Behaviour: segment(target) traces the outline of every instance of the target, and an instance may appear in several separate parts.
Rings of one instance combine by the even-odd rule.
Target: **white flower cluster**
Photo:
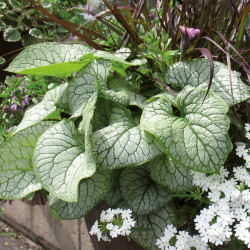
[[[201,237],[198,235],[190,236],[187,232],[183,231],[179,231],[178,235],[177,233],[177,229],[172,225],[167,225],[167,226],[164,231],[164,236],[158,239],[157,240],[156,244],[160,249],[165,250],[190,250],[193,248],[201,250],[209,249],[208,245],[205,243],[201,241]]]
[[[101,239],[105,241],[110,241],[110,237],[113,238],[117,237],[119,235],[125,236],[130,234],[131,232],[131,228],[135,226],[135,222],[132,217],[132,212],[130,209],[126,210],[124,210],[117,208],[119,209],[109,209],[105,211],[102,211],[101,215],[100,216],[100,220],[101,224],[99,225],[97,220],[92,227],[90,232],[88,232],[92,235],[97,235],[98,239],[98,241]]]
[[[235,167],[233,170],[234,176],[227,178],[229,176],[229,172],[222,167],[220,175],[212,175],[208,176],[205,174],[192,171],[194,185],[199,186],[204,191],[208,191],[208,198],[214,203],[207,208],[203,209],[200,214],[195,218],[196,228],[199,232],[203,242],[210,242],[216,245],[221,245],[225,242],[230,241],[233,234],[245,243],[250,249],[250,219],[249,215],[250,211],[250,193],[249,189],[250,185],[250,176],[249,172],[250,164],[250,160],[249,149],[246,148],[246,144],[242,143],[237,143],[236,152],[238,156],[243,158],[247,163],[243,166]],[[249,134],[250,125],[246,124],[245,128]]]

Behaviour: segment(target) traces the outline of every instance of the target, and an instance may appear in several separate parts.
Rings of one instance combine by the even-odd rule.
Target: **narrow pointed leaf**
[[[185,168],[201,172],[212,173],[218,173],[220,168],[224,164],[231,149],[231,142],[228,133],[230,123],[229,119],[226,115],[228,108],[227,104],[219,97],[210,92],[206,100],[202,105],[206,92],[206,88],[202,85],[197,88],[187,87],[177,95],[176,106],[182,115],[178,116],[173,114],[171,105],[167,100],[159,99],[151,103],[144,109],[141,120],[141,124],[142,128],[156,136],[163,146],[164,150],[174,163]]]
[[[79,60],[86,54],[90,53],[92,51],[90,49],[80,44],[63,44],[48,42],[45,43],[41,43],[30,46],[19,54],[12,62],[6,70],[10,72],[22,74],[40,75],[55,76],[68,76],[75,72],[76,72],[90,62],[89,60],[83,61]]]
[[[166,82],[171,83],[177,84],[182,87],[188,85],[196,87],[204,83],[209,84],[210,74],[210,70],[209,61],[206,59],[196,59],[191,61],[179,62],[175,64],[168,68],[165,74],[165,78]],[[211,91],[223,98],[229,106],[233,106],[233,99],[231,93],[231,89],[229,77],[229,72],[227,66],[219,62],[214,61],[214,74],[213,79],[211,85]],[[247,88],[236,73],[232,71],[232,87],[234,99],[235,104],[243,101],[250,98],[249,92]]]
[[[50,196],[50,207],[52,212],[56,219],[65,220],[69,220],[81,218],[83,217],[97,205],[107,194],[111,189],[114,181],[112,173],[95,173],[92,177],[82,180],[79,186],[79,198],[78,202],[66,202],[59,199],[53,196]]]
[[[33,151],[36,143],[40,135],[47,129],[55,123],[52,122],[43,122],[39,124],[28,128],[24,130],[20,131],[11,137],[0,149],[0,198],[9,199],[18,199],[22,198],[31,193],[42,188],[41,184],[39,182],[35,177],[35,174],[33,170],[32,157]]]
[[[36,105],[26,111],[23,118],[21,122],[18,126],[14,133],[16,133],[30,126],[32,126],[40,122],[51,114],[56,111],[56,105],[55,107],[54,101],[59,95],[61,91],[61,88],[64,88],[64,86],[59,86],[47,92],[44,97],[42,101]]]
[[[158,184],[168,188],[170,190],[174,192],[183,192],[191,190],[193,188],[192,181],[192,175],[191,175],[189,170],[183,168],[173,163],[173,162],[170,158],[165,155],[163,156],[153,160],[145,165],[148,167],[150,174],[151,179],[155,181]]]
[[[154,182],[150,179],[148,171],[145,168],[141,167],[139,168],[128,168],[122,171],[120,178],[121,192],[123,198],[132,210],[134,212],[138,215],[143,215],[148,214],[163,207],[169,202],[172,197],[170,192],[165,188],[160,186]]]
[[[102,170],[112,170],[117,169],[128,166],[137,166],[149,161],[157,156],[161,154],[161,152],[154,137],[150,134],[139,128],[132,125],[125,124],[122,122],[111,125],[105,128],[95,132],[92,137],[93,151],[96,157],[97,163]]]
[[[139,232],[133,231],[131,235],[131,238],[146,249],[155,250],[159,249],[156,245],[156,240],[164,235],[164,230],[168,224],[174,224],[175,226],[176,216],[175,209],[173,204],[169,203],[168,205],[161,209],[155,211],[148,215],[142,215],[135,217],[136,223],[135,227],[138,228],[146,229],[145,231]]]
[[[81,179],[86,178],[93,175],[95,171],[95,165],[89,164],[89,160],[85,156],[83,144],[78,139],[73,121],[63,120],[56,124],[45,132],[39,139],[35,147],[33,160],[34,164],[34,169],[36,174],[44,188],[50,192],[53,195],[65,201],[73,202],[78,200],[78,186]]]
[[[89,101],[91,97],[97,93],[97,84],[104,85],[107,79],[107,77],[110,71],[111,65],[110,61],[100,59],[95,61],[94,61],[79,71],[73,79],[69,84],[68,90],[69,92],[68,96],[69,100],[69,106],[73,115],[71,117],[76,117],[80,116],[85,106]]]

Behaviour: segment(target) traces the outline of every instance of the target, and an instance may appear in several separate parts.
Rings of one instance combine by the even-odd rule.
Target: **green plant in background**
[[[57,219],[74,219],[83,217],[103,199],[114,206],[116,205],[132,209],[138,228],[151,228],[151,231],[139,233],[134,231],[130,236],[146,248],[154,248],[156,239],[163,233],[166,224],[176,224],[176,201],[172,200],[175,193],[184,193],[193,190],[191,170],[206,173],[219,173],[233,147],[229,133],[230,121],[226,113],[233,104],[227,67],[219,62],[214,62],[214,76],[209,94],[204,100],[210,77],[210,65],[207,59],[198,59],[173,64],[164,72],[165,82],[171,85],[175,91],[174,95],[158,87],[158,94],[147,97],[143,92],[147,92],[143,82],[135,89],[133,83],[127,77],[130,68],[134,74],[133,69],[146,63],[146,59],[127,60],[130,51],[122,49],[114,54],[92,50],[82,45],[74,44],[41,43],[25,49],[11,64],[6,70],[21,74],[46,75],[70,78],[64,83],[48,91],[41,102],[26,111],[23,120],[16,128],[7,142],[1,146],[0,189],[0,196],[5,199],[19,199],[43,188],[49,192],[50,207],[53,214]],[[236,73],[232,72],[231,78],[235,105],[249,98],[249,91]],[[57,110],[67,119],[56,120],[50,117]],[[77,71],[76,75],[72,78],[70,76]]]
[[[19,1],[13,0],[4,0],[0,2],[0,30],[3,31],[3,37],[5,41],[12,42],[20,41],[21,40],[24,46],[27,46],[35,43],[47,41],[58,41],[64,37],[68,37],[68,31],[64,29],[59,25],[55,23],[51,22],[45,16],[41,16],[41,13],[28,2],[24,0]],[[80,14],[79,16],[79,10],[70,8],[74,5],[85,4],[81,1],[68,1],[48,0],[46,1],[39,1],[40,4],[48,11],[52,13],[62,19],[75,23],[75,25],[82,23],[84,19]]]
[[[18,125],[21,121],[23,117],[25,110],[29,107],[40,102],[43,97],[47,91],[55,86],[61,82],[59,78],[59,80],[54,77],[29,76],[21,77],[13,77],[7,77],[4,83],[1,83],[1,91],[0,95],[1,103],[0,108],[1,112],[0,121],[0,128],[1,134],[0,138],[1,142],[6,140],[10,135],[10,131],[13,127]]]

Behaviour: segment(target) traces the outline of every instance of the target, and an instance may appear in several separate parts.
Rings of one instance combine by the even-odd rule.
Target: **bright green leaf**
[[[0,57],[0,64],[6,63],[5,62],[6,60],[2,57]]]
[[[170,190],[174,192],[182,192],[191,190],[193,188],[192,181],[192,175],[190,174],[190,170],[185,169],[173,163],[173,162],[170,158],[165,155],[163,156],[155,159],[145,165],[148,167],[150,174],[151,179],[153,180],[160,185],[167,187]]]
[[[204,83],[206,83],[205,89],[207,89],[208,83],[209,83],[210,71],[209,61],[206,59],[196,59],[191,61],[179,62],[168,68],[166,72],[165,77],[166,82],[176,84],[182,87],[188,85],[196,87]],[[229,106],[233,106],[233,98],[234,96],[234,104],[238,103],[250,98],[249,92],[247,88],[236,73],[232,71],[232,82],[233,97],[232,97],[230,82],[229,77],[229,72],[227,66],[219,62],[214,61],[214,74],[211,87],[211,91],[223,98]]]
[[[7,71],[22,74],[40,75],[57,76],[68,76],[75,72],[76,72],[89,63],[89,61],[83,61],[79,62],[82,56],[91,52],[89,48],[79,44],[68,44],[50,43],[49,42],[32,45],[23,51],[14,59],[10,65],[6,70]]]
[[[120,178],[120,182],[122,195],[123,198],[132,210],[134,212],[138,215],[143,215],[148,214],[154,211],[162,208],[169,202],[172,197],[169,191],[165,188],[160,186],[154,182],[150,179],[148,171],[145,168],[141,167],[139,168],[128,168],[122,171]]]
[[[45,132],[39,139],[34,150],[34,169],[36,174],[44,188],[50,192],[53,195],[65,201],[74,202],[78,200],[78,186],[81,179],[89,177],[93,175],[95,171],[95,165],[89,164],[89,160],[85,156],[83,144],[78,139],[73,121],[63,120],[56,124]]]
[[[231,149],[231,142],[228,133],[230,123],[229,119],[226,115],[228,108],[227,104],[222,99],[211,92],[202,105],[206,91],[203,84],[196,88],[187,87],[177,95],[176,102],[176,108],[180,111],[180,116],[176,116],[173,112],[170,102],[164,99],[159,99],[151,103],[144,109],[141,120],[141,124],[142,128],[151,133],[162,143],[164,150],[174,163],[185,168],[201,172],[212,173],[218,173],[220,168],[225,162]]]
[[[42,123],[28,128],[17,133],[10,138],[0,149],[0,197],[6,199],[19,199],[26,196],[30,193],[42,188],[41,184],[36,180],[34,170],[33,172],[32,156],[35,145],[40,135],[47,129],[55,123],[52,122],[42,122]]]
[[[52,212],[56,219],[67,220],[77,219],[83,217],[90,211],[105,197],[112,187],[114,180],[112,173],[95,173],[92,177],[82,180],[79,186],[79,198],[78,202],[70,202],[68,203],[59,199],[55,197],[50,197],[50,207]]]

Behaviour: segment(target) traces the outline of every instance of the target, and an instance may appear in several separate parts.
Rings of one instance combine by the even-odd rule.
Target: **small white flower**
[[[110,230],[110,235],[112,238],[116,238],[120,233],[120,229],[119,226],[115,225],[111,231]]]
[[[245,126],[245,128],[247,132],[250,131],[250,124],[248,123],[246,123]]]
[[[236,155],[240,156],[238,157],[243,157],[243,156],[248,154],[248,150],[246,149],[245,148],[245,144],[241,144],[237,146],[236,151]]]
[[[250,139],[250,132],[247,132],[246,134],[246,138]]]

